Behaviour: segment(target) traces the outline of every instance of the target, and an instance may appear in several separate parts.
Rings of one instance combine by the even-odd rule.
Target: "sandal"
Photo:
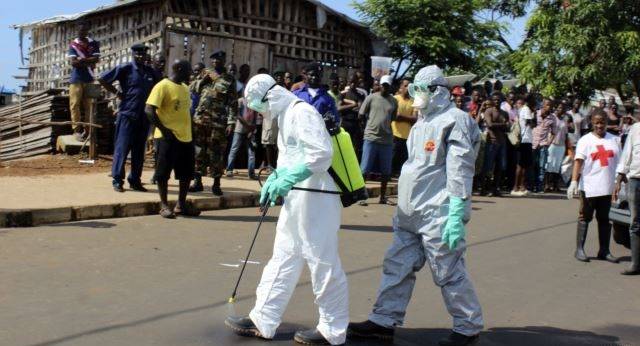
[[[170,219],[175,219],[176,215],[175,214],[171,209],[167,207],[163,207],[160,211],[160,213],[159,213],[163,218]]]
[[[176,215],[188,216],[195,217],[199,216],[201,213],[201,211],[194,207],[188,204],[183,208],[178,205],[174,208],[173,213]]]
[[[389,200],[386,198],[382,198],[379,200],[379,204],[387,205],[392,206],[394,206],[398,204],[394,202]]]

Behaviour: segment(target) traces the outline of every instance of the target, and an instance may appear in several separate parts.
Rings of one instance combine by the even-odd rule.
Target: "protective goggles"
[[[410,96],[413,98],[419,93],[426,93],[431,94],[435,93],[437,87],[445,87],[447,86],[438,84],[430,85],[425,84],[427,83],[422,83],[418,82],[419,83],[410,83],[408,87],[408,91]]]
[[[248,107],[253,110],[259,113],[263,113],[267,111],[267,98],[268,92],[274,88],[277,84],[274,84],[266,91],[264,96],[260,99],[254,99],[249,101]]]

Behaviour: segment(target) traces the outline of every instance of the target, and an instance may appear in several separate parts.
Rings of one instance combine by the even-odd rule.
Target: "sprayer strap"
[[[304,191],[309,192],[315,192],[320,193],[333,194],[340,195],[341,193],[342,192],[334,191],[322,190],[318,189],[306,188],[293,187],[292,190]]]

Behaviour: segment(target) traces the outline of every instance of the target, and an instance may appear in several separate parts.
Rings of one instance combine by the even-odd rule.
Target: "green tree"
[[[410,61],[410,69],[416,65],[436,64],[446,69],[456,69],[469,71],[479,74],[494,72],[502,66],[501,56],[512,50],[501,35],[508,29],[496,19],[500,16],[522,16],[529,0],[366,0],[353,5],[375,34],[386,41],[390,47],[392,57],[400,61]]]
[[[624,99],[630,96],[624,93],[624,85],[631,85],[637,94],[640,87],[640,3],[636,0],[542,0],[527,23],[528,35],[520,49],[510,57],[514,69],[521,79],[531,84],[545,96],[562,96],[569,92],[573,93],[584,99],[592,95],[595,89],[616,88]]]

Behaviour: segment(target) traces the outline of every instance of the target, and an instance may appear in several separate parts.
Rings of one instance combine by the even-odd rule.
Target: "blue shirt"
[[[76,45],[80,42],[77,38],[70,44],[68,52],[68,57],[83,58],[96,57],[100,57],[100,46],[99,42],[89,38],[87,46],[85,50],[79,49]],[[70,84],[81,83],[90,83],[94,81],[93,66],[84,66],[80,67],[72,67],[70,79]]]
[[[318,88],[316,96],[312,97],[308,89],[308,85],[304,85],[302,88],[298,89],[293,92],[297,97],[310,104],[323,116],[328,113],[332,114],[335,122],[339,125],[340,117],[336,105],[335,100],[327,92],[326,88],[322,87]]]
[[[145,117],[144,111],[146,102],[155,84],[159,81],[156,76],[153,69],[145,65],[139,67],[134,61],[117,66],[111,70],[104,73],[100,78],[104,82],[111,84],[118,80],[123,96],[120,105],[118,114],[124,116],[135,118],[140,117]]]

